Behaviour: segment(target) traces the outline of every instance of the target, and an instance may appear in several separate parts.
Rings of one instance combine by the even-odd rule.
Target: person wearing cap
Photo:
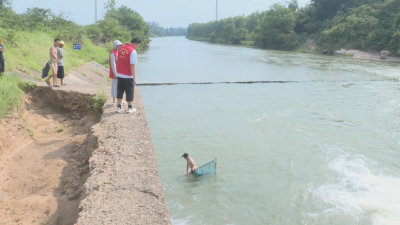
[[[192,174],[194,174],[197,168],[197,167],[194,161],[191,157],[189,157],[188,153],[184,153],[181,157],[183,157],[187,162],[186,174],[188,174],[188,169],[190,168],[191,170],[189,174],[189,178]]]
[[[109,78],[113,79],[112,80],[111,89],[111,95],[113,98],[113,103],[116,103],[117,93],[117,89],[118,83],[117,74],[116,63],[117,53],[119,49],[123,44],[118,40],[115,40],[113,44],[113,49],[110,54],[109,57]]]
[[[57,47],[57,58],[59,61],[58,63],[57,78],[60,79],[61,82],[61,86],[63,86],[65,85],[63,81],[65,77],[64,71],[63,60],[63,52],[62,48],[65,46],[65,42],[64,41],[60,41],[58,46]]]
[[[136,49],[141,45],[141,41],[137,36],[131,40],[131,42],[124,45],[120,47],[117,53],[117,60],[116,64],[118,81],[117,88],[117,106],[116,113],[120,113],[122,110],[122,105],[121,107],[122,99],[125,92],[126,98],[127,103],[128,101],[128,108],[127,112],[132,113],[137,110],[133,108],[134,92],[134,86],[136,83],[136,74],[137,54]]]
[[[3,43],[3,39],[1,37],[0,40],[0,76],[3,75],[3,74],[5,70],[5,60],[3,55],[4,49],[4,47],[2,43]]]

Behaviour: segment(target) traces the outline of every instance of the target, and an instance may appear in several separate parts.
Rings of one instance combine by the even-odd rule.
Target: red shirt
[[[133,78],[133,75],[130,68],[130,57],[132,53],[135,49],[133,47],[130,43],[127,43],[119,48],[118,52],[118,56],[116,68],[117,68],[117,73],[123,75],[128,76],[132,76]]]

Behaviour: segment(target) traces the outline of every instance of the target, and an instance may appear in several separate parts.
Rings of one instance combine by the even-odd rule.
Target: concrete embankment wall
[[[134,107],[138,110],[133,114],[129,114],[125,111],[119,114],[114,113],[116,107],[109,98],[103,109],[103,114],[100,123],[92,127],[94,134],[98,139],[99,146],[94,152],[89,161],[90,170],[91,174],[84,185],[85,191],[84,199],[80,202],[78,225],[122,224],[171,224],[168,210],[158,172],[156,155],[152,141],[151,133],[147,122],[140,92],[136,88],[135,93]]]

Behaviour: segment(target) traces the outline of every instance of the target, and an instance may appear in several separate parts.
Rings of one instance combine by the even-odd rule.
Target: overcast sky
[[[208,22],[215,19],[216,0],[116,0],[117,6],[126,5],[139,13],[143,17],[145,21],[157,21],[161,26],[168,27],[187,27],[190,23],[201,22]],[[31,7],[48,8],[57,13],[61,12],[66,12],[72,14],[72,19],[79,24],[84,25],[93,23],[95,19],[94,12],[94,4],[95,0],[14,0],[13,7],[17,13],[24,13],[26,9]],[[279,0],[219,0],[219,18],[225,18],[240,15],[248,15],[256,11],[263,11],[269,8],[273,4],[281,1]],[[98,0],[99,4],[99,15],[103,15],[104,3],[108,0]],[[298,0],[300,6],[305,6],[310,0]]]

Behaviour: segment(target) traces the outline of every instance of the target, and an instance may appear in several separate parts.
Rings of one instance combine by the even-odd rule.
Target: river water
[[[160,176],[164,189],[173,224],[283,224],[287,225],[306,224],[338,224],[342,225],[359,224],[400,224],[400,86],[397,81],[400,76],[400,64],[301,53],[274,51],[190,41],[182,37],[152,39],[150,50],[139,56],[138,81],[145,82],[280,81],[295,81],[290,83],[192,85],[140,87],[156,151]],[[186,163],[180,156],[185,152],[192,156],[198,166],[218,157],[218,174],[192,178],[176,179],[186,170]]]

